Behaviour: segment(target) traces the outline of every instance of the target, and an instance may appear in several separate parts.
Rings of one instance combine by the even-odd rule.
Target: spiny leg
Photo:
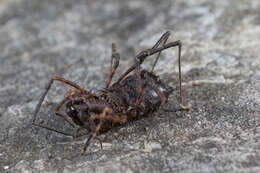
[[[83,149],[81,153],[82,156],[86,151],[86,150],[91,142],[93,138],[96,138],[98,133],[102,126],[104,122],[105,121],[100,120],[99,124],[96,127],[93,133],[94,134],[91,134],[84,145]],[[97,115],[100,115],[105,116],[108,112],[112,113],[112,109],[107,107],[104,107],[102,113]],[[91,110],[98,110],[103,106],[105,105],[92,105],[90,109]],[[91,118],[91,117],[95,115],[91,115],[90,119],[90,121],[92,124],[96,124],[94,122],[95,118]],[[98,137],[97,139],[99,140],[101,148],[103,148],[102,146],[102,142]]]
[[[81,155],[83,155],[86,151],[86,150],[90,143],[92,139],[96,137],[104,122],[105,121],[100,120],[99,124],[97,125],[94,132],[90,136],[86,142],[84,146],[83,151],[82,150]],[[111,112],[113,110],[107,107],[105,107],[102,113],[98,115],[102,115],[103,117],[105,116],[107,112]],[[93,118],[91,118],[93,115],[90,117],[90,119],[93,123],[95,119]]]
[[[126,115],[114,114],[112,109],[108,107],[105,107],[101,114],[95,114],[91,115],[90,120],[94,122],[94,120],[99,120],[99,124],[96,127],[93,133],[88,139],[85,144],[82,152],[81,153],[82,156],[84,154],[92,139],[93,138],[97,138],[99,140],[101,148],[102,150],[102,143],[100,139],[96,137],[99,135],[99,131],[102,129],[102,125],[103,125],[105,121],[110,121],[114,124],[118,123],[123,124],[127,122],[127,117]]]
[[[116,52],[116,47],[114,43],[112,45],[112,51],[111,62],[111,66],[110,68],[111,72],[109,78],[108,77],[106,88],[108,88],[109,87],[113,77],[119,65],[120,57],[119,53]]]
[[[95,137],[99,134],[98,133],[102,126],[104,122],[103,121],[99,121],[101,122],[97,125],[94,133],[90,135],[90,136],[86,142],[84,146],[83,151],[81,153],[82,156],[86,151],[86,150],[88,147],[90,143],[93,138],[97,138]],[[102,143],[98,137],[98,139],[100,143],[102,149],[103,148],[102,145]]]
[[[70,134],[57,130],[56,129],[45,126],[44,126],[40,123],[35,123],[36,119],[36,117],[44,100],[44,99],[51,87],[54,81],[59,81],[66,84],[71,86],[81,91],[83,91],[83,89],[81,87],[74,83],[63,78],[54,76],[50,81],[45,90],[45,91],[41,97],[36,107],[33,118],[32,125],[33,125],[50,130],[51,131],[52,131],[65,135],[69,136],[73,136],[74,135]]]
[[[101,139],[96,136],[96,134],[94,137],[94,134],[91,134],[85,143],[83,149],[81,153],[81,155],[85,155],[84,154],[86,151],[93,138],[99,139],[98,140],[100,145],[100,149],[103,150],[103,147]],[[100,128],[103,123],[101,124],[99,124],[99,128]]]

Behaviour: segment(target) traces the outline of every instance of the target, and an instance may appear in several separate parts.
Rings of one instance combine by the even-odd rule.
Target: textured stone
[[[260,69],[260,2],[240,0],[221,1],[199,0],[138,1],[102,0],[98,1],[88,0],[0,0],[0,143],[0,172],[78,172],[219,172],[260,172]],[[148,143],[153,152],[146,152],[144,142],[148,130],[151,126],[151,115],[143,119],[128,123],[125,127],[116,128],[101,137],[104,142],[104,150],[100,152],[98,140],[92,143],[83,157],[79,155],[87,137],[83,137],[75,140],[49,131],[30,126],[34,109],[45,86],[53,75],[61,76],[84,87],[95,91],[104,87],[110,65],[111,43],[115,42],[121,55],[121,60],[116,79],[133,61],[133,57],[141,50],[152,47],[166,30],[172,31],[169,41],[181,40],[183,44],[182,61],[184,100],[186,104],[191,104],[193,108],[190,112],[178,111],[178,83],[177,48],[163,52],[155,71],[160,75],[162,80],[171,85],[175,90],[165,107],[153,115],[157,123],[152,132]],[[70,130],[59,117],[53,115],[53,111],[69,87],[56,83],[47,96],[49,106],[43,107],[37,119],[44,119],[48,125],[68,131]],[[143,67],[150,68],[154,58],[148,58]]]

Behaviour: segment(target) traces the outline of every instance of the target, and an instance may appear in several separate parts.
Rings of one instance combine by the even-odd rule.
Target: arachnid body
[[[77,131],[70,134],[45,126],[41,123],[36,123],[36,117],[45,98],[54,81],[59,81],[72,87],[66,94],[56,109],[55,114],[62,118],[71,126],[75,129],[85,129],[90,135],[87,140],[82,153],[85,152],[92,139],[97,138],[98,135],[107,131],[117,124],[123,125],[129,120],[147,115],[156,111],[167,101],[168,97],[172,91],[171,87],[161,81],[153,72],[155,66],[160,56],[161,51],[173,47],[178,46],[179,50],[178,58],[179,66],[179,92],[180,96],[179,101],[182,108],[186,108],[182,105],[181,74],[181,68],[180,64],[181,52],[181,41],[166,43],[170,35],[170,32],[165,32],[152,48],[140,52],[135,58],[134,64],[121,75],[118,80],[111,85],[111,81],[119,65],[120,56],[116,51],[116,47],[112,43],[112,50],[110,74],[106,84],[106,87],[96,94],[84,89],[72,82],[59,77],[53,77],[49,83],[39,102],[36,107],[32,124],[36,126],[40,127],[66,135],[74,137],[78,137]],[[141,70],[141,65],[146,58],[157,53],[157,55],[151,71]],[[65,105],[66,114],[60,113],[60,108]],[[128,74],[134,70],[134,74],[130,74]]]

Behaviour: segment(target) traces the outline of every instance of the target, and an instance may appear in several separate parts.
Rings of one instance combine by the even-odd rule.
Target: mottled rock
[[[0,149],[0,172],[65,172],[168,172],[260,172],[260,61],[260,1],[233,0],[227,1],[193,0],[145,1],[133,0],[129,1],[111,0],[94,1],[90,0],[0,0]],[[151,126],[151,115],[143,119],[129,123],[125,126],[116,128],[101,137],[104,142],[104,148],[101,152],[98,140],[92,143],[83,157],[79,155],[87,137],[73,139],[42,129],[31,126],[33,111],[45,86],[53,75],[61,76],[84,87],[95,91],[104,87],[110,65],[111,43],[115,42],[121,55],[121,60],[116,79],[133,61],[133,57],[141,50],[152,47],[162,34],[168,30],[172,32],[169,41],[182,40],[182,61],[184,100],[186,104],[191,104],[193,108],[191,112],[179,111],[178,102],[178,83],[177,48],[165,51],[160,59],[155,71],[163,80],[171,85],[175,90],[168,103],[152,116],[157,123],[152,132],[148,143],[152,150],[150,153],[145,150],[144,142],[148,131]],[[72,130],[60,119],[52,114],[68,87],[56,83],[47,96],[49,106],[43,106],[38,119],[43,119],[50,126],[68,131]],[[153,60],[151,56],[142,67],[149,68]]]

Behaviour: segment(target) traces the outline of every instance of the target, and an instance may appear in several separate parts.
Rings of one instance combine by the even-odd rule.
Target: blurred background
[[[259,142],[260,96],[260,49],[260,1],[236,0],[225,1],[195,0],[134,0],[128,1],[118,0],[0,0],[0,172],[143,172],[260,172],[260,146]],[[84,88],[96,91],[104,86],[109,73],[111,50],[111,43],[115,43],[121,56],[120,64],[116,78],[133,63],[134,56],[142,50],[152,47],[165,31],[172,31],[168,42],[179,40],[183,42],[182,59],[184,102],[192,105],[193,109],[189,112],[178,111],[174,112],[166,112],[162,110],[154,114],[157,125],[152,132],[150,145],[154,151],[146,152],[143,143],[150,125],[150,118],[130,123],[103,136],[105,149],[100,152],[98,141],[92,144],[84,157],[78,156],[86,138],[75,140],[44,130],[32,127],[30,123],[34,109],[45,86],[54,74],[77,83]],[[174,110],[178,109],[178,83],[177,47],[163,52],[155,71],[167,83],[175,89],[166,107]],[[51,126],[66,128],[61,120],[53,115],[53,110],[68,88],[57,83],[46,97],[51,106],[44,107],[39,116]],[[153,60],[151,56],[142,67],[150,69]]]

